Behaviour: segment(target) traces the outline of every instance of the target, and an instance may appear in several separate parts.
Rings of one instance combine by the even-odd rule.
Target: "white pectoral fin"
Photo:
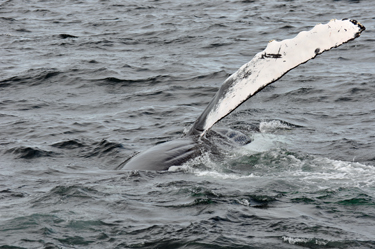
[[[226,116],[230,113],[245,101],[268,85],[276,81],[289,71],[299,65],[304,63],[322,53],[358,37],[365,27],[355,20],[344,19],[342,20],[332,20],[326,24],[319,24],[309,31],[300,32],[297,36],[292,39],[288,39],[281,41],[271,41],[267,46],[265,50],[255,55],[253,59],[240,68],[226,80],[205,110],[193,125],[188,134],[200,134],[201,136],[217,122]]]

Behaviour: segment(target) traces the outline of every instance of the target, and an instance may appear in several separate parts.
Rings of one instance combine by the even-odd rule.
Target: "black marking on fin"
[[[262,54],[261,59],[268,58],[280,58],[283,56],[280,54],[270,54],[264,53],[266,54]]]
[[[360,30],[360,31],[355,34],[355,38],[359,37],[362,32],[366,30],[366,29],[362,24],[355,20],[351,19],[348,20],[353,23],[353,24],[358,26]]]

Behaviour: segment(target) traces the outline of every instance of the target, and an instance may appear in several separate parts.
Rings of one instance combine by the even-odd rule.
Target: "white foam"
[[[320,239],[312,238],[301,238],[295,237],[283,236],[282,239],[285,242],[289,243],[289,244],[304,243],[312,242],[317,245],[325,245],[329,243],[325,241]]]
[[[358,162],[349,162],[334,160],[327,158],[317,158],[312,162],[315,162],[319,171],[319,169],[323,172],[314,172],[315,174],[305,176],[307,179],[311,179],[318,174],[319,178],[332,183],[337,183],[343,186],[358,187],[368,186],[369,187],[375,187],[375,180],[373,176],[375,175],[375,166],[362,164]]]
[[[245,146],[243,150],[237,150],[231,158],[227,158],[227,162],[230,160],[236,160],[236,157],[256,155],[259,158],[256,165],[249,165],[254,168],[254,172],[244,171],[244,174],[239,173],[229,173],[225,171],[225,162],[219,164],[211,161],[208,155],[184,165],[186,171],[188,171],[200,177],[217,178],[224,179],[267,178],[283,179],[288,181],[292,181],[307,188],[320,189],[335,187],[342,187],[375,188],[375,166],[356,162],[351,162],[329,159],[330,158],[308,155],[303,155],[291,154],[286,150],[280,148],[289,142],[287,136],[270,134],[259,133],[254,135],[253,142]],[[204,164],[206,169],[193,168],[198,164]]]
[[[280,122],[282,121],[276,120],[273,120],[269,121],[262,121],[259,126],[260,132],[263,133],[269,133],[274,132],[278,130],[291,130],[292,128],[287,124]]]
[[[286,136],[282,135],[278,135],[262,133],[257,133],[252,136],[252,142],[248,144],[242,148],[246,149],[247,154],[252,153],[256,153],[270,151],[270,150],[275,148],[279,148],[286,144],[290,143],[289,139]]]
[[[209,152],[206,152],[201,155],[190,160],[184,163],[183,165],[179,166],[172,166],[167,170],[170,171],[179,171],[190,172],[194,172],[194,170],[195,166],[200,165],[204,165],[214,170],[218,168],[218,166],[216,163],[212,162],[208,153]]]
[[[198,176],[207,178],[211,178],[228,179],[235,179],[233,180],[242,179],[252,178],[257,177],[252,174],[248,175],[242,175],[230,173],[226,173],[215,171],[205,171],[195,170],[193,173]]]

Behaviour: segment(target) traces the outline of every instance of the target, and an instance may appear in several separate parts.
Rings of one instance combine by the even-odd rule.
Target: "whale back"
[[[309,31],[300,32],[295,38],[281,41],[273,41],[269,42],[265,50],[255,55],[253,59],[241,67],[225,81],[212,100],[187,133],[189,135],[198,135],[202,136],[217,122],[229,114],[244,102],[268,85],[276,81],[289,71],[299,65],[304,63],[322,53],[358,37],[365,27],[355,20],[344,19],[342,20],[332,20],[326,24],[319,24]]]
[[[172,166],[177,166],[181,165],[190,159],[199,156],[201,152],[197,142],[191,137],[187,137],[185,138],[179,139],[159,144],[151,148],[132,157],[123,163],[117,168],[122,168],[128,170],[155,170],[159,171],[168,170]]]
[[[172,166],[180,166],[191,159],[192,159],[201,155],[205,152],[209,152],[217,156],[217,157],[221,155],[224,148],[232,148],[236,146],[242,146],[251,142],[250,138],[241,132],[229,129],[219,128],[218,129],[210,130],[206,138],[197,140],[197,137],[189,136],[175,140],[159,144],[130,158],[118,166],[117,169],[136,170],[156,170],[158,171],[167,170]]]

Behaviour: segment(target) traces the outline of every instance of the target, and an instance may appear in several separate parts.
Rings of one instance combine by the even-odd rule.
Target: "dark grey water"
[[[40,1],[0,1],[0,169],[0,248],[320,248],[375,248],[375,104],[375,50],[374,46],[375,2],[370,0],[310,1],[255,0],[251,1]],[[283,78],[248,101],[238,110],[216,125],[235,129],[253,137],[254,142],[242,149],[228,152],[222,161],[205,155],[175,172],[129,172],[114,170],[128,156],[158,143],[178,138],[196,119],[225,79],[265,47],[270,40],[292,38],[301,31],[311,29],[315,24],[348,17],[359,21],[368,28],[358,39],[326,53],[288,73]]]

